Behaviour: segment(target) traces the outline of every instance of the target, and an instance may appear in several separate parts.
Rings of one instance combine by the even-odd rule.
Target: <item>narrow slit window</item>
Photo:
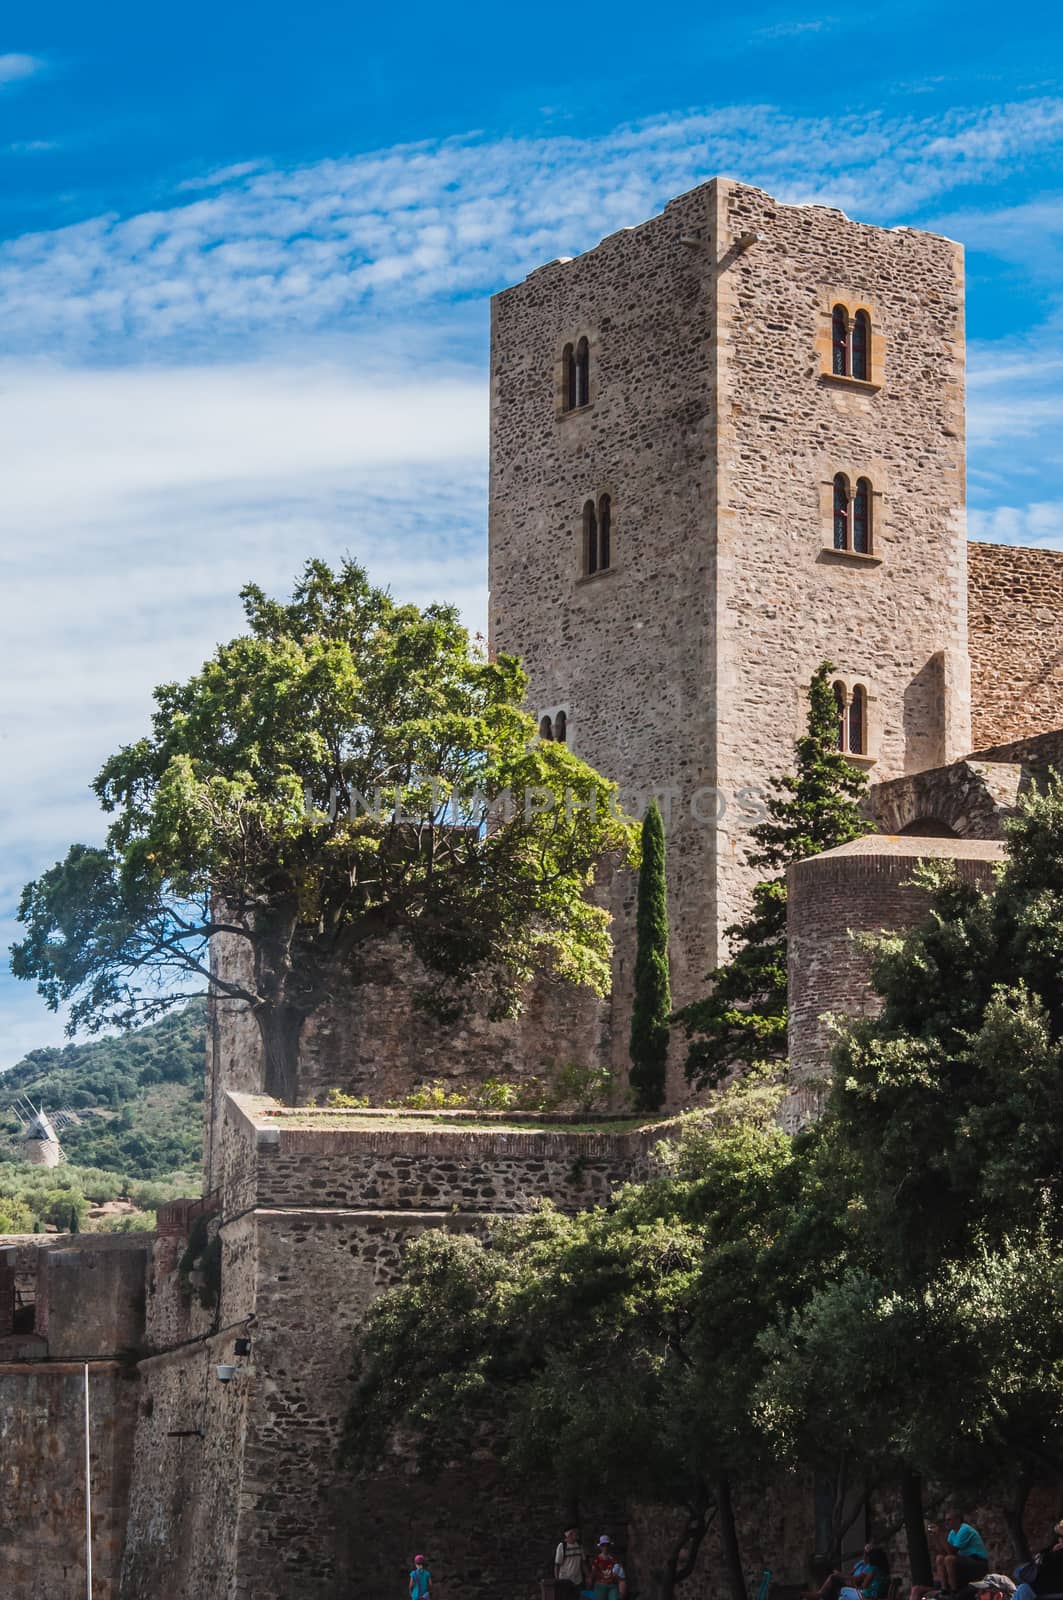
[[[849,482],[844,473],[837,473],[833,481],[833,543],[836,550],[846,550],[850,548],[850,493]]]
[[[870,378],[870,318],[866,310],[858,310],[853,320],[851,336],[851,377],[867,382]]]
[[[844,685],[839,682],[835,682],[833,689],[837,713],[837,746],[840,751],[844,751],[846,747],[847,721],[846,716],[846,698]]]
[[[577,390],[577,365],[573,344],[567,344],[564,349],[562,360],[563,372],[563,409],[567,411],[575,408],[578,403],[576,398]]]
[[[872,498],[870,481],[866,478],[860,478],[857,482],[852,504],[852,547],[855,553],[871,554],[871,508]]]
[[[583,516],[584,536],[585,568],[587,575],[594,575],[598,570],[598,526],[596,510],[593,501],[588,500],[585,504]]]
[[[835,376],[847,376],[849,371],[849,321],[848,314],[844,306],[838,305],[833,308],[832,319],[832,369]]]
[[[589,346],[587,338],[583,336],[577,344],[574,359],[574,407],[580,407],[589,404],[589,369],[590,365]]]
[[[599,570],[604,570],[609,568],[611,560],[611,501],[608,494],[600,496],[598,508],[598,564]]]
[[[861,755],[866,754],[866,691],[863,686],[857,685],[853,689],[848,710],[848,750],[850,754]]]

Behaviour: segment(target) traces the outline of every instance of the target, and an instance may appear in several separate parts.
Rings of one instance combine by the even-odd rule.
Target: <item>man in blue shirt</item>
[[[958,1510],[951,1508],[944,1515],[945,1536],[943,1540],[939,1536],[937,1568],[940,1582],[947,1592],[954,1593],[986,1575],[988,1571],[988,1559],[985,1546],[978,1531],[965,1520]]]

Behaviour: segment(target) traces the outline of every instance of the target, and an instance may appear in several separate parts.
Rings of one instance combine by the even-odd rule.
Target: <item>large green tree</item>
[[[866,776],[839,750],[838,709],[833,690],[834,666],[825,660],[810,680],[807,730],[795,745],[795,771],[771,779],[766,804],[768,818],[751,829],[754,848],[747,853],[748,864],[771,874],[754,884],[750,915],[725,930],[733,952],[729,961],[708,975],[709,994],[675,1013],[689,1040],[686,1068],[688,1078],[700,1088],[712,1087],[736,1069],[785,1058],[787,1033],[786,869],[795,862],[852,840],[871,828],[860,815],[859,804],[866,790]]]
[[[243,590],[248,631],[224,646],[191,679],[158,688],[151,732],[108,759],[93,786],[112,822],[103,847],[80,845],[24,890],[19,915],[27,932],[11,953],[15,974],[35,981],[50,1007],[70,1002],[70,1029],[121,1025],[152,1018],[211,981],[217,993],[249,1005],[262,1033],[268,1091],[292,1098],[300,1030],[337,970],[355,975],[367,945],[389,935],[405,940],[424,966],[426,998],[443,1010],[475,997],[497,1015],[514,1009],[526,978],[543,965],[556,977],[606,989],[611,965],[607,916],[586,895],[591,874],[604,852],[630,848],[630,829],[616,813],[613,787],[558,742],[538,742],[522,705],[527,681],[515,657],[488,658],[474,647],[452,607],[399,605],[350,561],[336,571],[312,561],[287,604],[268,599],[255,585]],[[230,956],[212,969],[208,948],[221,936],[229,940]]]
[[[551,1208],[497,1227],[485,1242],[433,1232],[418,1239],[406,1255],[403,1283],[374,1303],[358,1353],[347,1441],[349,1459],[367,1471],[386,1459],[393,1434],[414,1432],[421,1464],[460,1459],[467,1439],[489,1426],[507,1470],[534,1474],[566,1497],[608,1494],[665,1507],[672,1545],[660,1569],[641,1573],[642,1592],[666,1600],[693,1571],[709,1524],[719,1530],[723,1563],[733,1600],[745,1600],[744,1566],[732,1506],[732,1488],[765,1471],[749,1406],[764,1365],[756,1337],[801,1293],[808,1276],[793,1224],[800,1207],[793,1143],[775,1124],[776,1097],[752,1085],[691,1119],[657,1179],[622,1190],[612,1207],[567,1217]]]
[[[641,840],[642,849],[637,896],[637,943],[630,1041],[630,1079],[638,1110],[657,1111],[665,1098],[671,1004],[669,968],[665,825],[656,799],[651,801],[642,825]]]

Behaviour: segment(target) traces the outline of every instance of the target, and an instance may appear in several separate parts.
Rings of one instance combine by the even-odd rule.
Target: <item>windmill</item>
[[[53,1168],[65,1160],[58,1136],[63,1129],[81,1120],[73,1110],[59,1110],[50,1114],[34,1105],[27,1095],[21,1094],[14,1102],[12,1108],[19,1121],[21,1150],[25,1160],[32,1164]]]

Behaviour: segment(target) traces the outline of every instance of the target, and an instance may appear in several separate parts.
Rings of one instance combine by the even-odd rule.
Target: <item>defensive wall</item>
[[[141,1349],[151,1235],[6,1236],[0,1240],[0,1549],[5,1593],[12,1600],[81,1600],[85,1593],[85,1363],[88,1367],[94,1592],[98,1600],[116,1600],[127,1519],[138,1388],[135,1360]]]
[[[221,1241],[220,1296],[210,1311],[190,1297],[180,1269],[179,1245],[196,1219],[188,1209],[163,1208],[147,1305],[147,1354],[139,1365],[141,1395],[121,1600],[299,1600],[388,1593],[410,1557],[410,1539],[431,1537],[434,1569],[447,1592],[474,1600],[493,1600],[504,1572],[540,1570],[542,1530],[556,1527],[558,1507],[529,1503],[526,1484],[501,1485],[491,1451],[448,1468],[439,1482],[425,1483],[401,1454],[381,1473],[355,1484],[336,1467],[337,1449],[351,1395],[350,1363],[357,1329],[375,1295],[399,1281],[406,1244],[429,1227],[483,1233],[499,1215],[525,1213],[545,1197],[570,1212],[606,1200],[618,1184],[649,1173],[655,1147],[668,1125],[452,1113],[404,1113],[283,1108],[266,1097],[229,1093],[219,1134],[220,1188],[199,1209]],[[225,1360],[240,1368],[230,1384],[218,1383],[214,1367]],[[235,1354],[237,1339],[250,1340],[249,1355]]]

